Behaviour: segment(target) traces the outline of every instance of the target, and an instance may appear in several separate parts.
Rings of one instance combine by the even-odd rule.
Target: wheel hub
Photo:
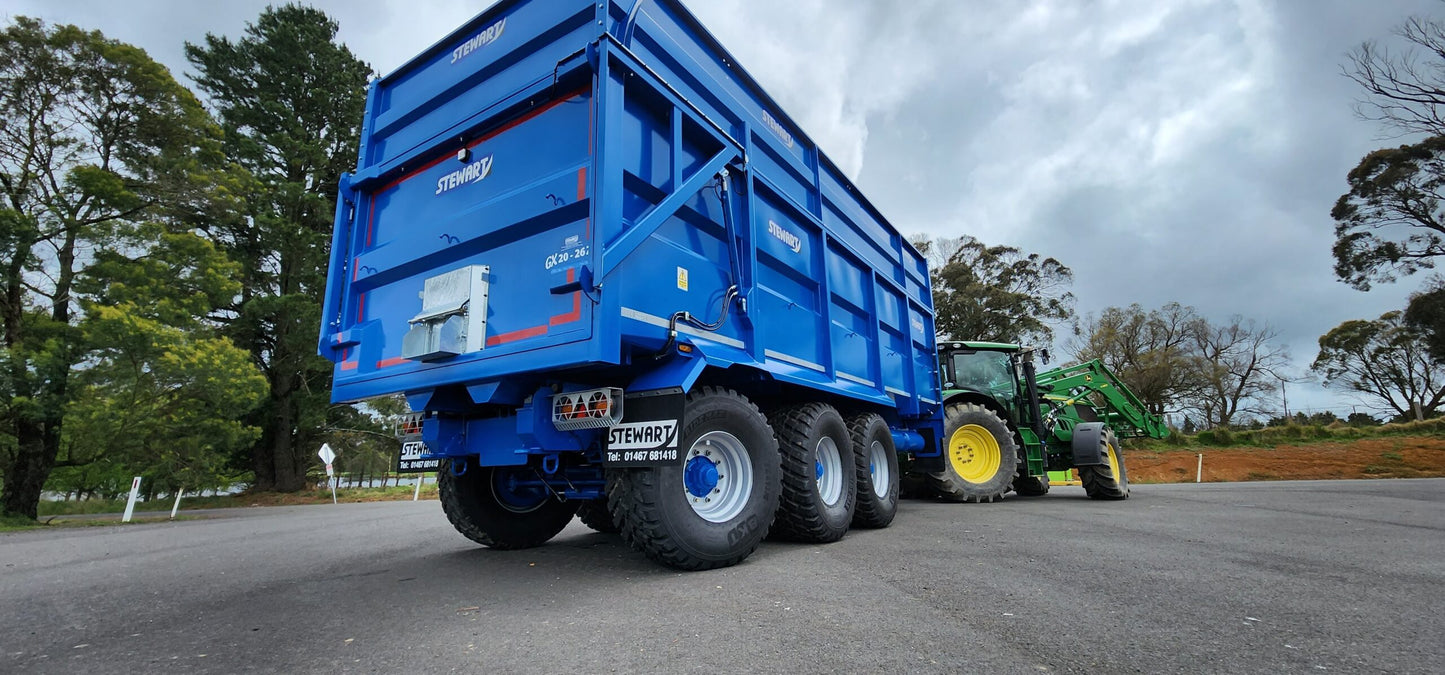
[[[716,430],[705,434],[694,442],[689,449],[682,470],[683,494],[693,511],[704,520],[715,523],[727,522],[743,512],[754,487],[752,465],[746,448],[738,438],[724,431]]]
[[[719,485],[719,472],[716,463],[707,457],[699,455],[688,460],[684,470],[684,483],[688,493],[695,497],[700,498],[708,496]]]
[[[968,424],[959,427],[952,435],[949,442],[949,460],[956,473],[965,480],[972,483],[983,483],[994,477],[1003,462],[1000,447],[997,441],[987,429],[978,425]]]

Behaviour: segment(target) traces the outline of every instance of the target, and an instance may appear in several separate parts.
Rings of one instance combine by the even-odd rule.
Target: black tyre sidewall
[[[752,472],[752,486],[746,503],[739,513],[728,521],[717,523],[706,520],[696,513],[687,499],[682,461],[675,465],[631,470],[618,477],[627,483],[619,497],[649,505],[648,514],[655,519],[655,531],[639,532],[638,528],[653,529],[650,523],[626,523],[623,528],[630,528],[629,541],[660,562],[685,569],[704,569],[734,564],[751,553],[767,535],[777,509],[780,487],[780,465],[776,443],[765,417],[744,398],[730,391],[706,389],[690,396],[684,413],[679,447],[682,458],[699,438],[712,431],[723,431],[736,437],[747,450]]]
[[[1111,430],[1106,435],[1107,441],[1114,450],[1115,456],[1119,469],[1120,478],[1118,487],[1127,499],[1130,494],[1130,485],[1123,450],[1119,440]]]
[[[853,418],[848,425],[853,442],[857,476],[857,501],[852,526],[866,528],[886,528],[895,517],[900,496],[901,477],[899,463],[890,428],[883,418],[875,414],[867,414]],[[878,495],[874,488],[869,468],[871,462],[870,449],[874,440],[883,444],[890,477],[887,494]]]
[[[780,537],[804,542],[825,543],[839,540],[846,534],[852,522],[857,496],[856,460],[852,458],[853,446],[847,425],[836,409],[822,403],[810,403],[772,413],[770,419],[778,443],[782,467],[782,503],[778,515]],[[818,446],[825,437],[832,439],[839,453],[841,477],[841,493],[834,505],[824,502],[815,476]]]
[[[577,502],[562,502],[549,497],[532,511],[520,512],[507,509],[498,502],[492,487],[493,476],[501,468],[471,466],[460,476],[452,475],[449,460],[439,467],[438,477],[439,493],[444,511],[456,529],[469,539],[493,548],[506,550],[530,548],[540,545],[554,537],[572,520],[577,508]]]
[[[597,532],[611,534],[619,531],[604,499],[582,502],[578,508],[577,515],[580,521],[589,528]]]
[[[1018,476],[1013,482],[1014,491],[1019,495],[1028,497],[1042,496],[1048,493],[1050,486],[1047,477],[1025,476]]]
[[[1007,423],[990,409],[974,404],[961,404],[948,407],[945,423],[944,452],[944,476],[966,493],[964,497],[969,500],[988,500],[1000,498],[1012,487],[1012,482],[1017,472],[1018,460],[1018,449]],[[982,427],[990,433],[999,447],[1000,465],[997,472],[987,481],[978,484],[966,481],[955,469],[949,456],[953,434],[960,428],[970,424]],[[950,498],[955,495],[940,494],[941,497]]]

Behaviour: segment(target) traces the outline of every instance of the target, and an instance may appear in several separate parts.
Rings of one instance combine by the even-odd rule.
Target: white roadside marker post
[[[337,454],[329,447],[329,444],[324,444],[318,452],[318,455],[325,464],[328,481],[333,497],[333,504],[337,504],[335,480],[333,480],[334,474],[333,462]]]
[[[422,474],[418,474],[418,478],[415,489],[413,501],[419,501],[419,493],[425,478],[425,473],[420,473]]]
[[[1198,462],[1196,478],[1196,483],[1202,483],[1202,462],[1203,454],[1199,452],[1198,457]]]
[[[141,477],[134,477],[126,508],[124,512],[122,522],[127,523],[131,521],[138,495],[138,491],[141,483]]]
[[[176,497],[170,517],[172,520],[176,517],[183,492],[182,487],[177,489]]]

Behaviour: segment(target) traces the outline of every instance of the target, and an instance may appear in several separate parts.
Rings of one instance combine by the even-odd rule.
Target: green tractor
[[[1068,483],[1071,470],[1077,469],[1078,478],[1090,498],[1124,500],[1130,495],[1127,473],[1117,439],[1128,437],[1165,438],[1169,432],[1162,419],[1150,413],[1102,362],[1092,361],[1040,373],[1033,364],[1036,353],[1047,363],[1047,352],[1014,344],[940,341],[939,357],[946,406],[942,466],[928,467],[914,478],[921,478],[927,493],[951,501],[992,502],[1012,490],[1023,496],[1044,495],[1052,484]]]

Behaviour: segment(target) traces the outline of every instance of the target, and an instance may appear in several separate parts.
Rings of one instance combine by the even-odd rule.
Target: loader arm
[[[1100,419],[1119,436],[1162,439],[1168,436],[1169,430],[1161,418],[1149,412],[1141,401],[1098,359],[1037,374],[1038,385],[1044,399],[1058,402],[1066,406],[1081,403],[1099,407]]]

